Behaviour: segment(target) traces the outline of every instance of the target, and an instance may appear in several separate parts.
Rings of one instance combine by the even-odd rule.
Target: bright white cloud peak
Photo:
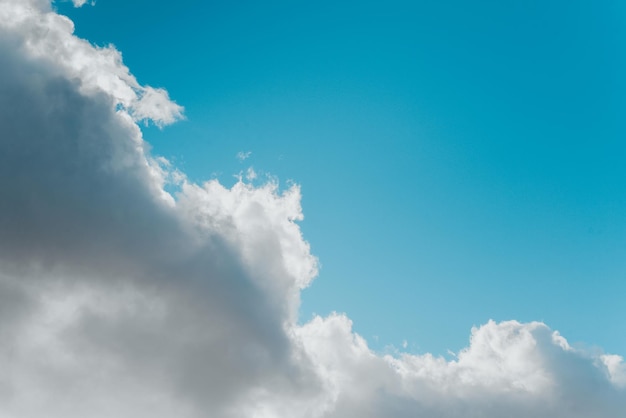
[[[281,193],[274,183],[254,187],[241,181],[229,190],[214,180],[201,185],[191,183],[164,160],[149,155],[137,121],[168,124],[182,117],[182,108],[169,99],[166,91],[140,85],[123,64],[120,53],[112,47],[97,48],[74,36],[72,21],[55,13],[44,0],[0,0],[0,189],[0,335],[0,416],[17,418],[128,417],[512,417],[622,417],[626,408],[626,367],[620,356],[584,352],[570,347],[564,338],[541,323],[491,322],[473,330],[469,346],[453,362],[427,355],[378,356],[351,328],[351,321],[344,315],[319,316],[301,327],[296,323],[300,292],[316,275],[316,261],[295,222],[302,218],[298,186]],[[174,198],[162,189],[169,180],[180,184],[180,191]]]

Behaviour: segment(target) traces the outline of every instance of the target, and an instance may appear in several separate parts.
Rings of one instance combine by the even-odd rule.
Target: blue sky
[[[76,34],[100,45],[113,42],[141,83],[166,87],[171,97],[185,107],[186,120],[164,129],[146,128],[145,135],[156,153],[169,158],[195,181],[217,177],[228,185],[236,181],[232,175],[249,167],[302,185],[305,218],[301,230],[323,265],[318,278],[303,294],[301,319],[333,311],[348,312],[357,331],[377,350],[407,340],[411,351],[441,353],[466,346],[469,328],[492,319],[542,320],[574,342],[594,343],[610,352],[626,353],[626,303],[626,151],[623,115],[626,110],[624,6],[621,2],[540,1],[286,2],[209,2],[185,0],[175,2],[99,0],[95,8],[59,3],[56,8],[75,22]],[[240,150],[252,154],[243,163],[234,158]]]

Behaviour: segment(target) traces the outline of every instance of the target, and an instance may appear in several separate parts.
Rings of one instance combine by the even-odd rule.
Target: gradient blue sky
[[[469,327],[494,319],[541,320],[570,339],[598,345],[609,352],[626,354],[626,131],[623,120],[626,109],[626,7],[622,1],[478,1],[249,2],[98,0],[95,7],[72,8],[71,3],[57,3],[58,10],[74,19],[77,35],[101,45],[114,43],[141,83],[165,87],[175,101],[185,106],[187,120],[161,130],[147,127],[145,135],[156,153],[169,158],[195,181],[216,177],[228,185],[235,181],[233,174],[249,168],[301,184],[305,217],[301,229],[323,265],[318,278],[303,294],[302,319],[336,310],[350,314],[355,328],[376,350],[408,340],[409,351],[443,353],[466,346]],[[253,152],[244,163],[234,157],[239,151]]]

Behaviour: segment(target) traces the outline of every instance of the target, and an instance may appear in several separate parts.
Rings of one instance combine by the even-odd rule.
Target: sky
[[[625,317],[626,183],[624,132],[624,6],[616,2],[489,2],[421,1],[215,4],[211,2],[97,1],[0,0],[0,248],[0,416],[13,418],[132,417],[230,418],[475,417],[619,418],[626,409]]]
[[[164,130],[146,129],[145,136],[155,152],[171,160],[196,182],[216,178],[228,185],[236,181],[233,175],[253,167],[262,180],[267,174],[302,185],[305,220],[300,225],[322,267],[316,283],[303,293],[302,320],[336,311],[349,313],[356,327],[379,350],[408,341],[412,350],[442,353],[464,347],[470,327],[492,319],[542,320],[574,339],[625,353],[626,281],[626,176],[623,114],[626,109],[624,22],[626,10],[621,2],[537,1],[493,2],[434,1],[342,2],[207,2],[186,0],[173,6],[169,2],[102,0],[94,7],[73,8],[69,2],[56,7],[75,21],[76,34],[100,45],[115,44],[141,83],[166,87],[175,101],[185,106],[185,120]],[[244,162],[234,158],[239,152],[251,154]]]

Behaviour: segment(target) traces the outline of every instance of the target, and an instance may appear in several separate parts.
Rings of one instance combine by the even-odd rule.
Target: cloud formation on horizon
[[[47,0],[0,0],[0,191],[0,337],[0,416],[13,418],[270,417],[301,418],[402,417],[569,417],[617,418],[626,410],[626,366],[621,357],[576,349],[544,323],[490,322],[472,330],[470,343],[452,362],[429,354],[382,356],[369,349],[365,340],[353,332],[350,319],[344,314],[316,317],[302,326],[297,323],[300,293],[317,275],[317,263],[296,222],[303,219],[298,185],[283,191],[272,181],[257,187],[241,180],[230,189],[213,180],[200,185],[190,182],[164,159],[151,155],[138,124],[147,121],[164,126],[183,117],[183,108],[171,100],[164,89],[139,85],[113,46],[99,48],[73,35],[73,22],[55,12]],[[173,197],[163,188],[173,182],[179,190]]]

